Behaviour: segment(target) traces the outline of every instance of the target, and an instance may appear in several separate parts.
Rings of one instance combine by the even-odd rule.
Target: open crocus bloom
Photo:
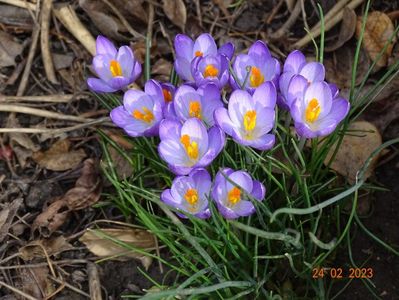
[[[335,86],[331,86],[323,81],[316,82],[308,84],[307,80],[300,75],[295,75],[289,86],[289,93],[295,94],[296,96],[292,103],[290,110],[292,117],[295,122],[295,127],[298,135],[307,138],[312,138],[327,135],[334,131],[336,127],[345,117],[349,111],[350,105],[346,99],[338,96],[338,91]]]
[[[173,101],[175,96],[176,88],[173,84],[169,83],[160,83],[162,90],[164,101],[164,107],[163,111],[165,119],[166,118],[176,118],[176,114],[175,114]]]
[[[124,129],[127,134],[133,137],[142,136],[153,136],[158,135],[159,124],[163,117],[163,111],[164,99],[161,86],[155,80],[149,80],[145,85],[145,92],[131,89],[125,92],[123,100],[123,106],[117,107],[111,111],[110,116],[113,122],[118,126]]]
[[[323,81],[325,78],[325,69],[322,63],[316,62],[311,62],[307,63],[305,57],[299,50],[295,50],[289,54],[284,64],[283,71],[279,79],[279,86],[281,94],[281,98],[279,98],[278,104],[284,108],[288,110],[291,105],[294,98],[288,94],[288,87],[294,75],[301,75],[306,79],[309,84],[314,82]]]
[[[209,127],[214,126],[214,121],[213,114],[216,109],[223,106],[221,99],[220,91],[216,85],[212,84],[208,84],[202,87],[201,87],[196,90],[192,87],[188,85],[183,85],[177,89],[175,96],[174,109],[176,115],[180,120],[185,121],[190,118],[197,118],[205,123]]]
[[[229,77],[229,61],[226,56],[221,54],[216,55],[210,55],[203,57],[198,57],[193,60],[191,68],[191,71],[194,78],[197,86],[202,86],[208,83],[214,83],[220,90],[227,84]]]
[[[230,79],[231,86],[235,89],[241,89],[242,85],[248,91],[252,94],[256,88],[266,81],[273,81],[276,85],[278,82],[278,77],[280,73],[280,64],[277,59],[273,58],[268,48],[263,42],[258,40],[249,49],[248,54],[241,54],[237,56],[232,67],[237,78],[238,83],[231,74]]]
[[[182,125],[178,120],[167,119],[163,120],[160,125],[159,132],[161,141],[158,148],[159,153],[161,158],[167,162],[171,171],[178,175],[185,175],[194,169],[208,166],[223,149],[225,142],[225,137],[223,132],[216,126],[210,128],[208,133],[204,123],[196,118],[190,118]]]
[[[214,186],[212,190],[212,199],[216,202],[218,209],[223,216],[228,219],[232,219],[244,216],[249,216],[255,212],[255,208],[252,202],[248,198],[249,195],[259,201],[263,200],[265,196],[266,190],[263,184],[256,180],[253,180],[247,172],[241,171],[235,171],[229,168],[225,168],[218,172],[215,178]]]
[[[177,209],[203,219],[208,218],[211,214],[210,210],[208,207],[208,199],[211,187],[211,178],[208,172],[203,168],[193,170],[188,176],[179,176],[174,179],[172,184],[171,189],[166,189],[161,195],[161,200],[165,203]],[[183,218],[187,218],[184,214],[178,213],[179,216]]]
[[[231,59],[234,53],[234,47],[232,43],[227,43],[218,49],[214,40],[209,33],[202,34],[194,41],[186,35],[182,34],[176,35],[174,43],[176,55],[176,59],[174,65],[176,72],[183,80],[190,81],[194,81],[194,78],[191,72],[191,64],[195,57],[205,57],[209,55],[214,55],[221,54],[225,55],[229,59]]]
[[[87,83],[90,89],[96,92],[114,92],[123,89],[136,80],[141,73],[141,64],[136,60],[130,47],[126,46],[121,46],[118,51],[111,41],[102,36],[98,36],[96,42],[96,55],[93,59],[93,66],[99,78],[88,78]]]
[[[247,91],[240,90],[236,90],[231,94],[228,105],[228,109],[222,108],[218,108],[215,112],[214,116],[216,124],[227,134],[231,136],[237,143],[255,148],[261,150],[266,150],[272,148],[275,142],[275,136],[269,133],[274,126],[275,118],[276,90],[273,82],[266,82],[256,89],[252,97]]]

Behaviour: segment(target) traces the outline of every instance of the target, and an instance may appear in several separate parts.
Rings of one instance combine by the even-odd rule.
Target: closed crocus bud
[[[102,36],[98,36],[96,42],[96,55],[93,59],[93,67],[99,78],[88,78],[87,83],[90,89],[96,92],[114,92],[125,88],[139,77],[141,73],[141,64],[136,60],[130,47],[126,46],[122,46],[117,50],[111,41]]]
[[[229,61],[226,56],[221,54],[216,55],[209,55],[205,57],[198,57],[193,60],[191,70],[197,86],[202,86],[211,83],[215,84],[220,90],[227,84],[229,77]]]

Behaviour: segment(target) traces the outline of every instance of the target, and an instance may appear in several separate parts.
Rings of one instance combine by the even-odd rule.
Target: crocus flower
[[[274,126],[275,118],[276,90],[273,82],[266,82],[257,88],[252,96],[246,91],[240,90],[236,90],[231,94],[228,105],[228,109],[222,108],[218,108],[215,112],[214,116],[216,124],[227,134],[231,136],[237,143],[255,148],[261,150],[271,149],[275,142],[275,136],[269,133]]]
[[[142,136],[153,136],[158,135],[159,124],[163,117],[164,98],[161,86],[155,80],[149,80],[145,85],[145,92],[131,89],[125,92],[123,99],[123,105],[115,108],[111,111],[110,116],[113,122],[118,126],[124,129],[127,134],[133,137]]]
[[[167,162],[171,171],[178,175],[185,175],[195,168],[207,167],[223,149],[225,142],[225,138],[224,134],[219,128],[215,126],[207,130],[203,122],[196,118],[190,118],[182,124],[178,120],[166,119],[161,122],[159,132],[161,141],[158,148],[160,156],[163,160]]]
[[[141,64],[136,60],[130,47],[126,46],[121,46],[118,51],[111,41],[102,36],[98,36],[96,42],[96,55],[93,59],[93,67],[99,78],[88,78],[87,83],[90,89],[96,92],[114,92],[125,88],[137,79],[141,73]]]
[[[274,81],[275,84],[278,84],[278,77],[280,73],[280,64],[278,60],[272,57],[270,52],[266,44],[258,40],[249,49],[248,54],[239,54],[235,59],[233,65],[233,69],[238,81],[237,83],[233,75],[230,76],[230,80],[231,86],[235,89],[241,89],[242,85],[248,91],[252,94],[256,88],[266,81]]]
[[[176,118],[176,113],[175,113],[173,101],[175,96],[176,87],[170,83],[160,83],[162,90],[165,105],[163,111],[165,119],[166,118]]]
[[[289,88],[289,93],[295,94],[295,100],[293,100],[290,110],[293,119],[295,123],[295,127],[297,132],[301,137],[310,138],[327,135],[334,131],[336,127],[345,117],[349,111],[350,105],[348,101],[338,95],[338,89],[334,86],[330,85],[323,81],[315,82],[309,84],[307,80],[300,75],[295,75],[291,81]]]
[[[161,200],[165,203],[177,209],[203,219],[208,218],[211,214],[210,210],[208,207],[208,198],[210,194],[211,184],[211,178],[208,172],[205,169],[201,168],[200,169],[196,169],[190,172],[188,176],[179,176],[174,179],[171,188],[172,189],[165,189],[161,195]],[[184,214],[178,213],[179,216],[183,218],[187,218]]]
[[[183,121],[194,117],[201,120],[209,127],[214,126],[214,120],[213,115],[215,110],[220,107],[223,107],[223,103],[221,100],[221,96],[220,91],[216,85],[212,84],[208,84],[204,86],[197,89],[197,90],[188,85],[183,85],[178,88],[175,95],[174,105],[174,109],[178,118]]]
[[[214,83],[221,90],[227,83],[229,79],[229,61],[226,56],[221,54],[215,55],[209,55],[204,57],[200,56],[195,58],[192,63],[191,70],[193,76],[195,80],[196,86],[202,86],[208,83]]]
[[[281,94],[281,98],[278,98],[278,104],[284,108],[289,109],[294,98],[288,92],[288,87],[291,80],[294,76],[298,74],[302,76],[310,83],[319,81],[323,81],[325,77],[325,69],[323,65],[318,62],[307,62],[305,57],[299,50],[295,50],[289,54],[284,64],[283,71],[279,79],[279,86]]]
[[[229,168],[225,168],[218,172],[215,178],[214,186],[212,190],[212,199],[216,202],[218,209],[223,216],[228,219],[232,219],[245,216],[249,216],[255,212],[255,208],[253,204],[249,199],[248,195],[249,195],[259,201],[263,200],[265,196],[266,190],[263,184],[256,180],[253,180],[247,172],[243,171],[235,171]]]
[[[214,40],[209,33],[202,34],[194,41],[186,35],[182,34],[176,35],[175,39],[174,44],[176,55],[176,59],[174,65],[176,72],[183,80],[190,81],[194,81],[194,78],[191,72],[191,64],[194,58],[196,57],[221,54],[225,55],[229,59],[231,59],[234,53],[234,47],[232,43],[227,43],[218,49],[216,44]]]

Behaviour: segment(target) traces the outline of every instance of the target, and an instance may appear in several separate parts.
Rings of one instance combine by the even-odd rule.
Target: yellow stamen
[[[255,110],[250,110],[246,112],[243,119],[243,124],[246,131],[250,131],[254,130],[255,126],[256,126],[257,114]]]
[[[219,73],[219,71],[214,65],[210,64],[208,64],[205,68],[203,75],[205,78],[210,77],[217,77]]]
[[[190,101],[189,106],[189,113],[190,117],[194,117],[200,119],[201,119],[201,103],[198,101]]]
[[[198,200],[198,193],[196,189],[188,189],[185,194],[184,197],[187,202],[191,205],[193,206],[197,204]]]
[[[196,51],[195,54],[196,57],[203,56],[203,53],[200,51]]]
[[[235,205],[237,203],[241,200],[241,190],[239,188],[235,187],[228,192],[228,200],[231,205]]]
[[[305,114],[306,121],[311,123],[315,122],[318,118],[320,113],[320,106],[318,100],[315,98],[314,98],[310,100],[306,109]]]
[[[162,90],[165,102],[171,102],[172,100],[172,95],[170,91],[166,89],[164,89]]]
[[[198,159],[199,152],[198,149],[198,145],[196,141],[191,142],[190,139],[189,135],[183,135],[180,140],[182,145],[183,145],[187,154],[190,159],[194,159],[194,160]]]
[[[135,119],[140,120],[147,123],[151,123],[154,119],[154,116],[152,112],[146,107],[142,107],[143,113],[140,111],[136,109],[137,110],[134,110],[132,114]]]
[[[110,71],[113,77],[122,76],[122,69],[118,61],[114,60],[111,60],[110,63]]]
[[[264,77],[259,68],[252,66],[251,68],[249,80],[251,87],[257,87],[263,83],[264,81]]]

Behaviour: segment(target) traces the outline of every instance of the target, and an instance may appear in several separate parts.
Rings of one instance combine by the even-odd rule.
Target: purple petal
[[[243,117],[248,110],[250,110],[254,109],[254,102],[251,96],[248,92],[241,90],[235,90],[231,95],[229,101],[228,108],[228,112],[232,122],[237,126],[241,126],[243,118]]]
[[[279,78],[279,88],[282,96],[283,104],[282,104],[284,109],[288,109],[289,107],[288,103],[287,105],[288,92],[288,88],[291,80],[294,75],[294,73],[290,72],[284,72]]]
[[[103,80],[107,82],[108,82],[113,78],[112,74],[110,70],[110,57],[105,55],[98,55],[93,58],[93,67],[97,75]]]
[[[262,106],[274,109],[275,105],[276,105],[277,95],[276,89],[274,84],[271,81],[264,83],[257,88],[254,93],[252,97],[256,102],[258,102],[262,104]]]
[[[254,136],[258,136],[263,135],[271,131],[271,130],[274,126],[275,120],[275,109],[261,106],[260,107],[256,107],[257,119],[256,125],[254,129]]]
[[[193,57],[192,55],[194,43],[191,38],[190,39],[187,35],[181,34],[177,34],[174,41],[174,45],[176,53],[177,58],[182,58],[188,61],[190,63]]]
[[[236,171],[232,170],[234,169],[228,168],[224,168],[220,170],[219,170],[215,177],[215,185],[217,184],[221,184],[226,182],[226,180],[225,176],[229,176]]]
[[[208,150],[205,154],[197,164],[199,166],[204,167],[209,165],[223,149],[225,144],[225,136],[221,129],[215,126],[210,129],[208,134],[209,136],[209,141]]]
[[[185,152],[181,145],[178,141],[170,139],[166,139],[161,141],[158,147],[158,151],[161,158],[169,164],[173,166],[181,166],[186,165],[187,161],[187,157]]]
[[[233,43],[229,42],[227,42],[219,48],[218,53],[225,55],[229,60],[231,60],[234,54],[235,48]]]
[[[113,123],[122,128],[130,124],[133,118],[125,109],[123,106],[119,106],[115,108],[110,112],[110,117]]]
[[[235,75],[236,75],[239,82],[237,82],[238,88],[241,88],[241,86],[244,82],[248,72],[247,67],[255,65],[253,58],[248,55],[242,54],[240,54],[236,56],[233,66],[233,68]]]
[[[258,40],[251,46],[248,52],[248,55],[254,59],[255,65],[263,65],[267,59],[271,58],[271,54],[267,46],[266,45],[263,41]]]
[[[161,140],[171,139],[178,140],[180,137],[181,127],[182,127],[181,123],[175,120],[165,119],[161,121],[159,129],[159,135]]]
[[[323,64],[316,62],[311,62],[304,65],[299,74],[306,78],[309,82],[314,82],[323,81],[325,77],[325,69],[323,65]]]
[[[285,61],[284,66],[283,72],[288,72],[296,74],[298,74],[303,66],[306,64],[306,59],[302,52],[298,50],[293,50],[287,57]]]
[[[276,81],[275,84],[278,84],[278,76],[280,73],[280,64],[278,60],[274,58],[270,57],[264,61],[262,65],[256,65],[260,68],[263,75],[265,81],[272,81],[270,80]]]
[[[264,185],[260,182],[256,180],[254,180],[253,183],[253,188],[251,194],[253,197],[259,201],[262,201],[264,198],[266,193],[266,189]]]
[[[133,89],[128,89],[130,90],[126,91],[123,97],[123,101],[124,107],[125,108],[127,112],[131,114],[135,109],[139,109],[141,111],[143,106],[148,108],[148,109],[152,110],[154,104],[152,99],[148,96],[142,91]]]
[[[121,46],[123,47],[120,47],[117,54],[116,59],[119,63],[121,67],[122,71],[124,77],[130,78],[133,70],[134,64],[134,56],[132,51],[130,47],[126,46]]]
[[[334,98],[336,98],[338,96],[339,92],[337,85],[333,83],[329,83],[329,86],[331,90],[332,96]]]
[[[303,122],[303,118],[305,111],[303,98],[296,98],[291,104],[290,109],[290,113],[292,117],[295,122]]]
[[[197,168],[199,169],[194,169],[191,173],[190,171],[189,177],[193,180],[195,187],[200,193],[202,195],[208,195],[210,191],[212,182],[211,183],[211,178],[210,174],[206,170],[202,168]]]
[[[252,202],[244,200],[242,200],[236,204],[233,208],[235,212],[238,216],[243,217],[248,216],[253,214],[256,210]]]
[[[199,35],[194,44],[192,55],[192,57],[194,57],[196,52],[199,51],[203,54],[203,56],[211,55],[215,55],[217,52],[217,47],[215,42],[213,38],[210,34],[206,33]]]
[[[117,53],[117,51],[113,43],[109,40],[103,36],[99,35],[96,40],[96,55],[100,54],[105,55],[109,55],[113,57],[115,57]]]
[[[305,92],[308,86],[308,82],[307,81],[303,76],[299,75],[294,75],[291,80],[288,86],[287,93],[286,103],[289,108],[292,104],[294,100],[298,98],[302,100]]]
[[[247,192],[247,193],[251,193],[251,192],[253,188],[253,181],[249,174],[247,172],[241,171],[236,171],[231,174],[228,177],[231,182],[227,181],[226,185],[227,191],[229,191],[235,187],[237,187],[237,186]]]
[[[197,141],[199,148],[199,152],[202,153],[208,149],[208,134],[205,126],[202,121],[196,118],[189,118],[183,125],[181,131],[181,136],[186,135],[187,135],[193,140]]]
[[[97,92],[104,93],[108,93],[117,91],[117,89],[115,89],[109,86],[107,83],[100,79],[94,78],[88,78],[87,83],[88,86],[92,91]]]
[[[188,81],[193,81],[194,79],[191,72],[191,66],[190,61],[185,59],[181,57],[176,59],[174,63],[174,67],[176,72],[181,78],[182,79]]]
[[[185,167],[174,165],[170,165],[168,166],[171,171],[172,172],[177,175],[188,175],[193,169],[193,167]]]
[[[223,107],[222,107],[215,110],[214,115],[215,123],[227,134],[231,136],[232,135],[233,127],[235,127],[230,118],[228,114],[228,110]]]
[[[327,117],[335,119],[338,123],[342,121],[345,118],[349,111],[350,107],[350,103],[345,99],[340,97],[341,98],[337,98],[332,102],[332,106],[330,112]]]
[[[226,207],[222,204],[218,202],[217,201],[217,206],[219,211],[222,215],[224,218],[229,219],[235,219],[240,217],[236,212],[231,209]]]
[[[315,82],[310,84],[308,88],[306,89],[304,97],[304,106],[307,107],[309,102],[313,99],[317,99],[318,103],[320,107],[320,113],[317,119],[321,119],[325,117],[324,116],[328,115],[331,109],[332,103],[332,97],[331,90],[327,83],[323,81],[318,81],[320,82]]]
[[[129,78],[123,77],[118,76],[113,78],[109,81],[109,85],[114,88],[118,90],[121,90],[128,86],[131,83]]]
[[[336,120],[332,118],[328,118],[328,117],[319,121],[316,126],[317,126],[318,130],[316,132],[317,136],[324,136],[328,135],[333,132],[336,128],[339,122]]]
[[[175,199],[172,195],[171,193],[171,189],[167,189],[163,191],[160,197],[161,201],[162,201],[166,204],[175,208],[180,204],[180,201]]]
[[[210,217],[211,216],[211,212],[209,208],[205,210],[194,215],[194,216],[199,218],[202,219],[206,219]]]
[[[317,132],[313,131],[306,123],[302,122],[295,122],[295,128],[298,135],[305,138],[312,138],[317,137]]]
[[[164,105],[162,88],[160,84],[154,80],[148,80],[145,84],[145,93],[151,97],[152,97],[153,100],[157,101],[162,104],[162,107]]]
[[[130,76],[130,81],[133,82],[140,76],[142,71],[142,67],[140,63],[137,61],[136,62],[135,60],[134,67]]]
[[[198,91],[202,96],[202,116],[205,123],[210,127],[214,125],[214,114],[215,110],[221,107],[223,107],[223,103],[221,100],[221,96],[219,88],[216,85],[212,84],[208,84],[202,88],[198,89]]]
[[[248,145],[254,148],[262,151],[271,149],[274,146],[275,142],[275,135],[273,134],[266,134],[256,139],[249,141],[248,140]]]

